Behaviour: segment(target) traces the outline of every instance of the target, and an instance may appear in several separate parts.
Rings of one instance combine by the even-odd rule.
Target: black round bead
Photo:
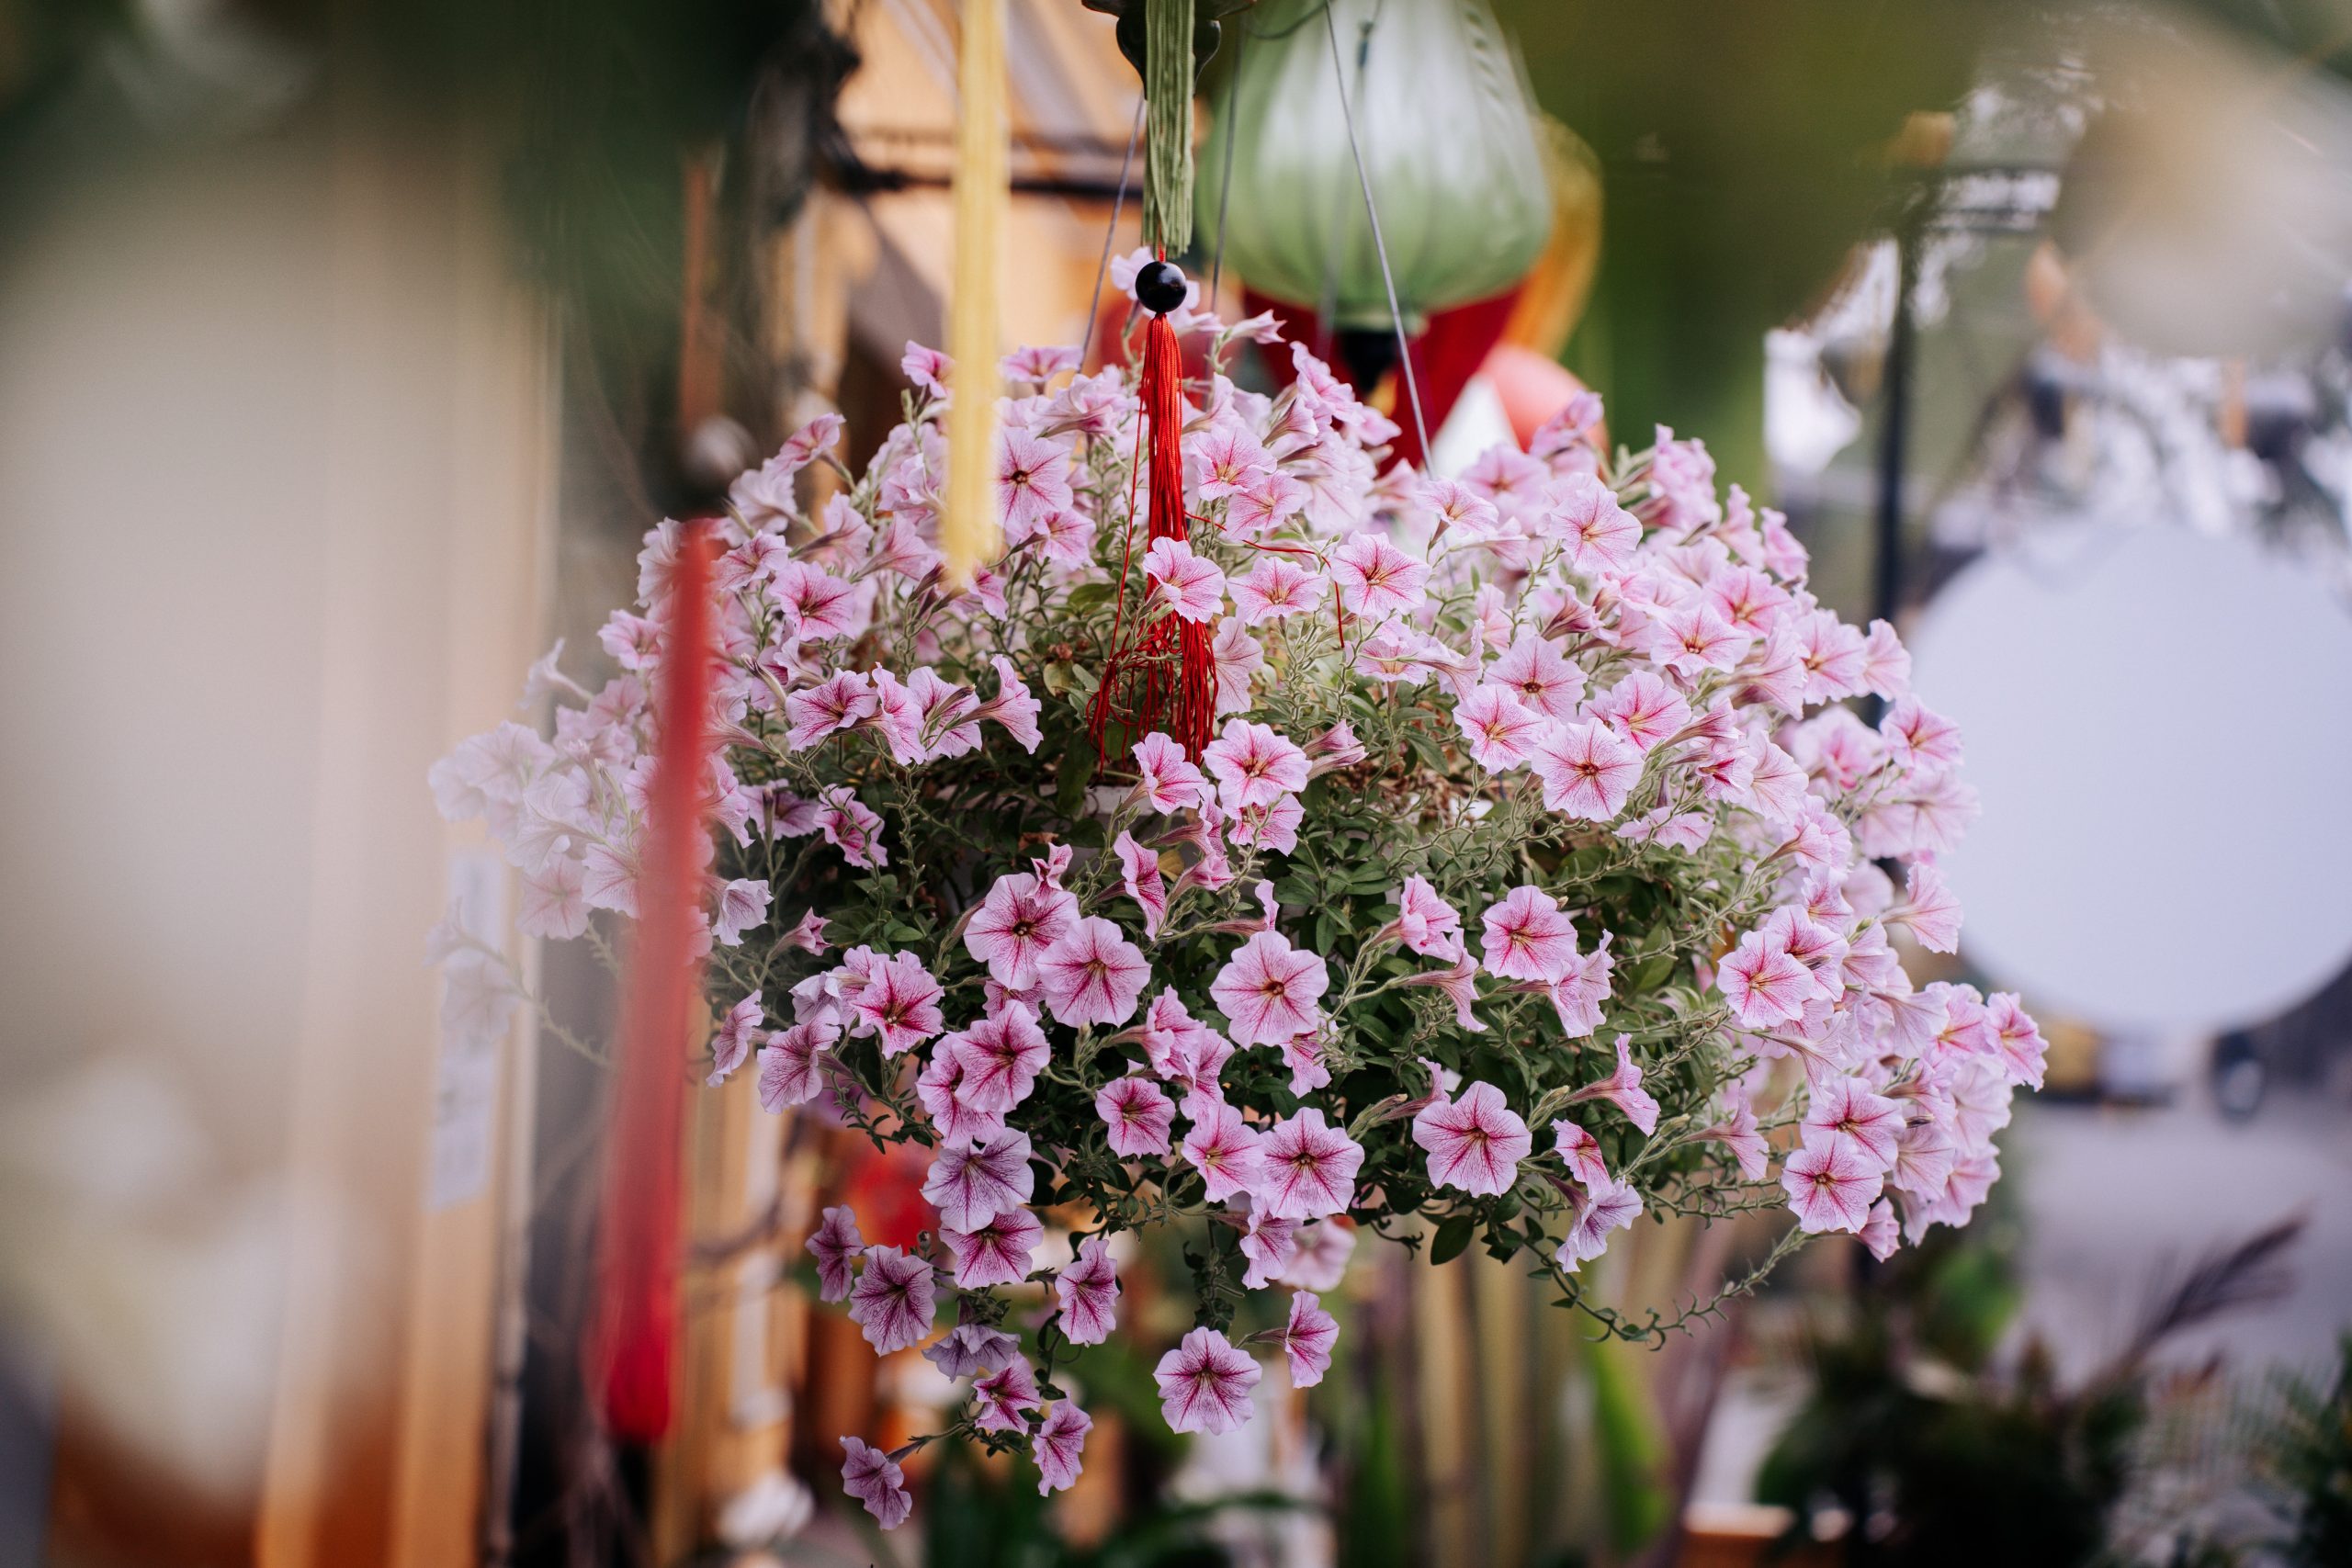
[[[1135,276],[1136,296],[1145,308],[1159,315],[1167,314],[1183,305],[1188,288],[1188,281],[1182,270],[1173,264],[1163,260],[1155,260],[1143,266]]]

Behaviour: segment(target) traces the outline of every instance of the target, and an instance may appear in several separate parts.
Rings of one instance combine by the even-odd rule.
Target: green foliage
[[[2142,1480],[2144,1434],[2163,1391],[2148,1359],[2164,1338],[2261,1297],[2276,1283],[2276,1261],[2301,1227],[2290,1221],[2200,1259],[2155,1294],[2122,1352],[2075,1385],[2062,1382],[2045,1344],[2030,1339],[2007,1365],[1996,1353],[2019,1301],[2014,1271],[2003,1253],[1961,1233],[1940,1231],[1898,1257],[1853,1300],[1848,1321],[1816,1323],[1807,1343],[1814,1387],[1769,1454],[1758,1482],[1758,1499],[1797,1511],[1791,1540],[1804,1536],[1823,1508],[1836,1506],[1849,1519],[1847,1562],[1937,1568],[1983,1568],[1986,1563],[2065,1568],[2112,1562],[2119,1506]],[[2229,1552],[2188,1531],[2175,1547],[2183,1568]]]

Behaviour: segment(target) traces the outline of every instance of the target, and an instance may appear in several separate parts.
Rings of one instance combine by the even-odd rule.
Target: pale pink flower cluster
[[[1855,1231],[1876,1251],[1969,1214],[1990,1185],[2012,1090],[2041,1082],[2041,1038],[2014,997],[1910,981],[1895,942],[1951,953],[1960,913],[1936,865],[1973,814],[1957,732],[1908,690],[1908,660],[1890,626],[1854,629],[1813,598],[1797,541],[1669,432],[1622,473],[1594,444],[1599,401],[1583,398],[1524,450],[1498,446],[1447,480],[1386,463],[1395,427],[1296,344],[1281,395],[1250,393],[1220,371],[1235,341],[1278,342],[1268,321],[1230,327],[1188,305],[1178,329],[1210,344],[1182,440],[1193,539],[1140,544],[1125,506],[1139,417],[1130,371],[1083,374],[1066,350],[1008,356],[994,480],[1007,552],[956,589],[936,546],[953,365],[910,344],[912,412],[858,477],[839,467],[839,419],[819,420],[734,487],[719,535],[707,933],[715,1084],[752,1063],[763,1107],[846,1117],[879,1138],[923,1143],[933,1224],[915,1248],[865,1245],[848,1208],[830,1208],[808,1243],[820,1286],[884,1355],[913,1347],[971,1388],[956,1433],[1029,1453],[1047,1491],[1078,1475],[1091,1418],[1054,1384],[1057,1358],[1118,1332],[1122,1290],[1103,1214],[1068,1232],[1046,1212],[1113,1188],[1238,1237],[1222,1249],[1240,1292],[1281,1292],[1253,1334],[1203,1321],[1154,1370],[1170,1427],[1214,1434],[1249,1420],[1262,1353],[1307,1387],[1330,1366],[1354,1220],[1532,1213],[1565,1283],[1672,1181],[1686,1208],[1777,1179],[1802,1229]],[[616,672],[593,693],[542,661],[531,694],[555,698],[549,732],[511,723],[462,744],[431,779],[446,814],[483,818],[522,877],[525,932],[576,938],[598,910],[631,916],[680,525],[662,523],[639,556],[639,602],[599,637]],[[1213,628],[1217,730],[1196,758],[1160,732],[1114,738],[1099,771],[1082,725],[1108,637],[1165,620]],[[455,942],[450,1014],[479,1032],[503,1026],[520,987]],[[899,1459],[844,1437],[844,1486],[889,1527],[910,1506]],[[1365,1027],[1376,1003],[1420,1020],[1419,1061]],[[1606,887],[1655,887],[1672,917],[1628,927]],[[1642,1152],[1702,1148],[1702,1174],[1667,1177]],[[1331,862],[1378,852],[1365,879],[1331,881]]]

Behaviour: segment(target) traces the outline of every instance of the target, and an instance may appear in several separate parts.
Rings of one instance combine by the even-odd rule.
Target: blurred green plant
[[[1280,1513],[1303,1506],[1296,1499],[1273,1492],[1254,1492],[1184,1503],[1150,1502],[1125,1512],[1115,1531],[1098,1543],[1081,1547],[1069,1542],[1056,1527],[1052,1505],[1037,1492],[1037,1472],[1026,1460],[990,1471],[967,1444],[945,1444],[931,1483],[922,1560],[926,1568],[1218,1568],[1233,1560],[1210,1529],[1218,1518],[1238,1512]]]
[[[1898,1258],[1855,1300],[1842,1323],[1816,1322],[1807,1340],[1814,1387],[1770,1452],[1758,1483],[1758,1500],[1792,1508],[1796,1518],[1783,1544],[1826,1531],[1828,1513],[1844,1517],[1847,1562],[1927,1568],[2069,1568],[2108,1562],[2111,1516],[2137,1480],[2138,1439],[2165,1391],[2150,1367],[2154,1350],[2177,1335],[2278,1294],[2287,1281],[2282,1259],[2304,1225],[2298,1216],[2203,1256],[2154,1292],[2120,1352],[2076,1384],[2064,1382],[2046,1343],[2030,1337],[2012,1361],[1996,1355],[2020,1300],[2012,1261],[1997,1247],[1949,1232]],[[2215,1560],[2184,1546],[2181,1565]]]
[[[2280,1526],[2262,1545],[2288,1568],[2337,1568],[2352,1562],[2352,1328],[2340,1337],[2335,1366],[2312,1376],[2278,1371],[2269,1380],[2267,1406],[2255,1417],[2249,1438],[2257,1485]]]

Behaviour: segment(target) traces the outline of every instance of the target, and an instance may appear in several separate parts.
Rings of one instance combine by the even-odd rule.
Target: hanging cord
[[[1092,288],[1089,295],[1086,317],[1078,351],[1080,375],[1083,373],[1096,336],[1095,321],[1124,207],[1135,154],[1144,127],[1146,100],[1139,95],[1122,164],[1112,214],[1106,231]]]
[[[1355,125],[1337,31],[1330,6],[1326,4],[1324,15],[1347,135],[1358,175],[1375,252],[1378,258],[1398,354],[1398,360],[1425,465],[1430,452],[1429,437],[1390,263]],[[1374,24],[1364,23],[1358,49],[1358,73],[1360,85],[1367,62]]]

